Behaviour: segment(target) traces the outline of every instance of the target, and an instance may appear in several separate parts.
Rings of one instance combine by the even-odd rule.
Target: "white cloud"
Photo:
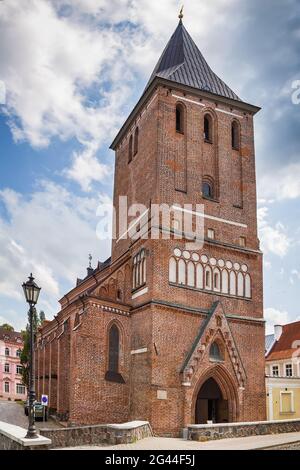
[[[0,197],[8,214],[8,220],[0,219],[0,294],[6,298],[23,301],[23,296],[21,285],[28,275],[32,271],[42,289],[41,301],[39,306],[49,312],[50,307],[57,309],[57,300],[65,293],[64,289],[74,287],[77,275],[85,276],[85,268],[88,262],[88,254],[93,253],[95,261],[99,252],[104,256],[109,254],[110,246],[110,241],[100,242],[96,236],[96,229],[97,223],[96,210],[102,199],[78,197],[70,193],[63,188],[50,182],[43,182],[40,189],[36,190],[29,198],[25,199],[19,194],[9,189],[0,192]]]
[[[136,83],[135,77],[138,73],[146,81],[165,44],[176,25],[179,6],[177,0],[170,0],[150,2],[146,0],[31,0],[24,1],[10,0],[1,3],[0,14],[1,39],[0,46],[0,78],[5,84],[7,92],[7,102],[6,111],[12,132],[16,141],[26,140],[34,147],[46,147],[54,137],[64,140],[75,138],[84,146],[82,152],[73,153],[71,168],[67,168],[65,174],[80,184],[82,189],[90,190],[93,182],[102,180],[106,175],[106,169],[98,154],[100,147],[115,135],[125,118],[124,104],[129,105]],[[204,37],[207,47],[211,47],[206,37],[207,32],[220,25],[231,24],[225,19],[231,16],[231,11],[237,0],[216,0],[212,3],[201,6],[201,16],[198,0],[191,0],[186,13],[190,30],[197,41]],[[128,21],[136,26],[130,28]]]
[[[100,181],[113,172],[108,166],[101,163],[99,161],[95,156],[98,149],[98,145],[92,142],[86,144],[86,148],[81,152],[73,152],[73,162],[71,167],[64,172],[67,177],[74,180],[81,186],[82,190],[87,191],[91,191],[91,183],[94,181]]]
[[[284,325],[290,322],[289,314],[285,311],[281,311],[277,309],[273,308],[269,307],[271,308],[265,308],[264,311],[264,317],[266,321],[266,334],[270,334],[274,333],[274,325]]]
[[[258,217],[259,233],[261,244],[261,248],[264,253],[267,254],[271,253],[283,258],[287,253],[291,244],[291,240],[287,234],[287,230],[282,223],[278,222],[273,226],[270,225],[268,221],[268,207],[263,207],[258,209]]]
[[[259,194],[261,198],[269,199],[282,200],[288,200],[295,199],[300,197],[300,163],[295,163],[279,168],[277,171],[267,172],[259,179]]]

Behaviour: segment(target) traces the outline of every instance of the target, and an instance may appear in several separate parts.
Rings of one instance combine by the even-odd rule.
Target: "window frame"
[[[203,138],[205,143],[213,144],[214,140],[213,125],[213,118],[210,113],[205,113],[203,119]],[[208,128],[206,128],[206,121],[208,124]]]
[[[293,364],[291,363],[285,363],[284,365],[285,377],[293,377]],[[291,374],[290,376],[287,372],[288,367],[289,368],[291,369]]]
[[[271,367],[271,376],[274,377],[280,377],[280,368],[279,364],[272,364]],[[274,373],[274,368],[277,368],[278,372],[278,373],[276,376]]]
[[[185,108],[183,104],[182,103],[178,103],[176,104],[175,113],[175,125],[176,133],[179,134],[184,135],[185,131]],[[178,115],[179,112],[179,117]]]
[[[26,391],[26,388],[24,384],[20,383],[16,383],[16,394],[19,395],[25,395]],[[20,391],[20,387],[21,389],[23,391]]]
[[[5,363],[4,366],[4,373],[10,373],[10,364],[9,363]]]

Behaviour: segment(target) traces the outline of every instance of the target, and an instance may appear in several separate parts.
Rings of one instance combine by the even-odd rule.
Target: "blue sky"
[[[25,327],[26,311],[20,285],[32,269],[42,289],[40,305],[49,319],[59,310],[58,299],[73,286],[77,276],[84,277],[89,253],[93,254],[93,263],[107,258],[110,253],[110,242],[98,240],[95,230],[100,219],[95,215],[99,205],[109,202],[112,194],[114,154],[107,148],[139,97],[161,52],[176,26],[179,2],[172,0],[159,1],[95,0],[4,0],[0,5],[0,83],[5,84],[6,98],[0,108],[0,322],[8,321],[18,328]],[[300,150],[299,139],[300,105],[292,102],[293,82],[300,79],[300,2],[295,0],[213,0],[209,2],[190,0],[185,5],[185,25],[214,71],[245,101],[261,106],[262,110],[255,119],[259,217],[261,246],[265,253],[264,266],[265,313],[269,328],[275,323],[292,321],[300,318],[297,296],[300,284]]]

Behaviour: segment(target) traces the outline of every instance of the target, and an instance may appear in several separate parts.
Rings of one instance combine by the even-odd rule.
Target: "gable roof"
[[[22,335],[20,332],[10,331],[9,331],[4,328],[0,328],[0,340],[9,342],[13,343],[16,342],[21,339],[23,341]]]
[[[300,347],[300,321],[296,322],[285,325],[282,326],[282,333],[279,340],[275,341],[274,344],[266,358],[267,361],[291,358],[293,353]]]
[[[180,20],[178,25],[156,65],[148,83],[146,89],[150,86],[155,77],[160,77],[184,85],[231,99],[241,101],[239,97],[212,71],[202,54]]]

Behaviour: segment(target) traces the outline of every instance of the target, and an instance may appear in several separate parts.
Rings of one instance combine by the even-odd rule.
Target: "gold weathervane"
[[[183,13],[184,6],[182,6],[179,14],[179,19],[182,20],[184,16]]]

